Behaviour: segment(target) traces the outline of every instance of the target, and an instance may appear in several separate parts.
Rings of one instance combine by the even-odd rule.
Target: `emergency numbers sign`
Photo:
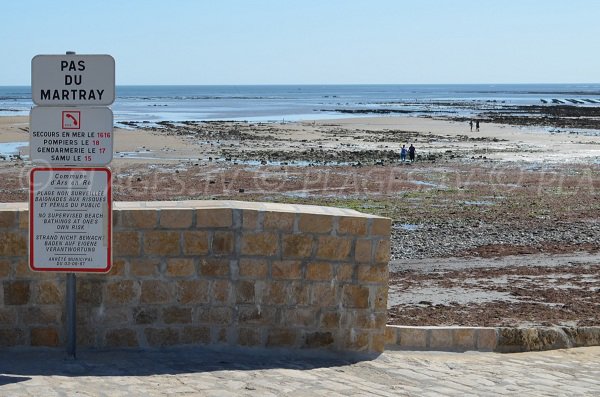
[[[112,215],[111,171],[107,168],[35,168],[30,172],[29,225],[29,266],[34,271],[101,272],[109,272],[112,262],[111,247]]]
[[[50,107],[34,107],[30,113],[30,158],[32,162],[50,164],[92,166],[102,166],[107,165],[113,160],[113,113],[108,107],[90,107],[72,108]]]
[[[33,58],[31,72],[32,100],[36,105],[51,106],[106,106],[112,104],[115,99],[115,62],[113,57],[109,55],[85,55],[68,54],[64,55],[38,55]]]

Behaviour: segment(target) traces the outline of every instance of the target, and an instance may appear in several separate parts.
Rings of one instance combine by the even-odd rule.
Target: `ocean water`
[[[129,121],[154,123],[164,121],[238,120],[274,122],[369,116],[390,114],[414,116],[427,115],[472,115],[478,112],[496,109],[509,109],[515,106],[564,104],[578,106],[600,106],[600,84],[524,84],[502,85],[262,85],[230,86],[117,86],[117,98],[112,107],[117,124]],[[0,87],[0,116],[17,115],[27,115],[32,106],[30,86]]]

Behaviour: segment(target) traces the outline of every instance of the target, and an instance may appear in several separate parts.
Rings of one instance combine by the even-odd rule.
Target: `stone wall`
[[[79,347],[155,347],[192,344],[215,344],[299,348],[324,348],[342,351],[382,352],[385,342],[390,220],[349,210],[325,207],[227,201],[186,201],[180,202],[123,202],[115,204],[113,241],[114,253],[113,269],[107,274],[77,274],[77,338]],[[0,204],[0,346],[61,346],[66,343],[65,320],[65,274],[30,272],[27,262],[27,204]]]

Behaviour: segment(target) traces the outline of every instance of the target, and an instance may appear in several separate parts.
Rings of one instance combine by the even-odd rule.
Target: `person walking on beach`
[[[479,131],[479,120],[476,120],[476,125],[475,123],[476,127],[476,131]]]
[[[470,130],[472,133],[473,129],[473,120],[470,120],[469,124],[470,126]]]
[[[415,160],[415,148],[412,143],[408,149],[409,153],[409,158],[411,162],[414,162]]]
[[[407,150],[405,146],[406,145],[403,145],[400,152],[401,161],[404,162],[406,161],[406,158]]]

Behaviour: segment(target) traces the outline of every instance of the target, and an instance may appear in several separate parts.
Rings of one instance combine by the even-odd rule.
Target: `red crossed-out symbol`
[[[80,129],[81,127],[80,116],[80,111],[62,111],[62,128],[65,129]]]

